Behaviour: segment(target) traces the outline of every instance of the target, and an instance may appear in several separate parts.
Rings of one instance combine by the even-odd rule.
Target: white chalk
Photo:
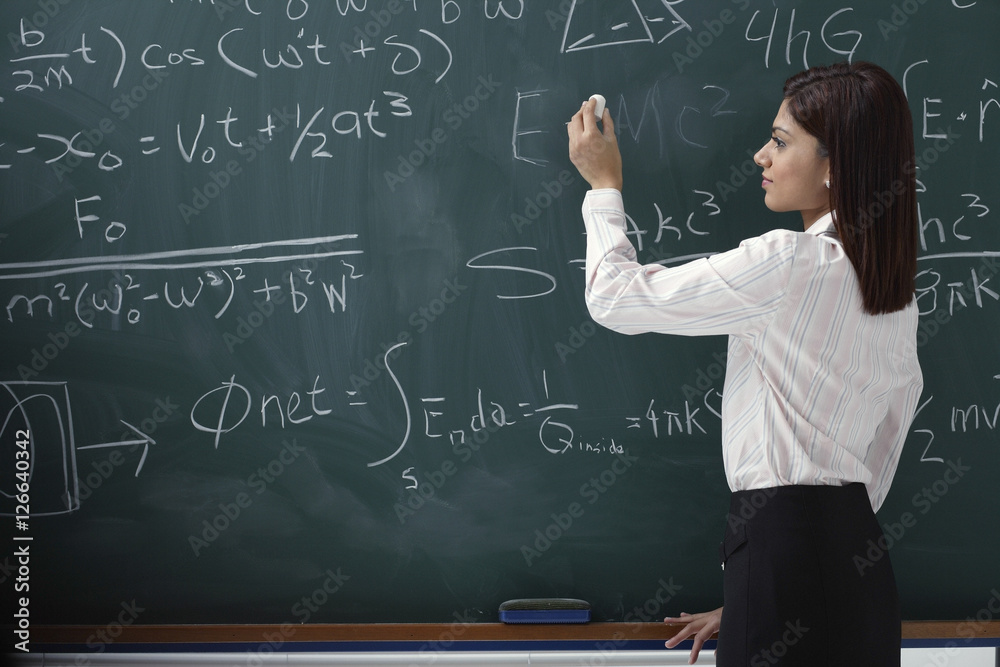
[[[603,117],[603,113],[606,105],[606,101],[604,97],[599,94],[594,94],[590,99],[596,101],[596,105],[594,109],[595,117],[599,120]]]

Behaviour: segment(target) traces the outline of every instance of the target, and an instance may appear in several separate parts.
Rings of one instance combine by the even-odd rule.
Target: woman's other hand
[[[692,615],[683,612],[680,617],[666,617],[663,622],[668,625],[685,625],[677,633],[664,644],[668,648],[673,648],[686,639],[693,638],[693,644],[690,655],[689,664],[695,663],[705,641],[712,637],[719,630],[723,607],[721,607],[713,611]]]

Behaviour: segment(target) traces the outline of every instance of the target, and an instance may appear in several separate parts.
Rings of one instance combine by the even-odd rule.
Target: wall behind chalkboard
[[[570,596],[591,600],[595,619],[628,621],[715,607],[722,601],[716,550],[727,506],[718,414],[725,360],[724,339],[614,335],[593,325],[582,302],[582,182],[566,158],[565,122],[596,91],[608,99],[623,151],[631,235],[642,261],[672,263],[734,247],[741,239],[799,221],[764,209],[751,154],[767,140],[784,79],[807,66],[847,59],[877,61],[904,83],[913,113],[920,170],[919,345],[927,384],[892,492],[879,515],[888,536],[858,562],[891,554],[907,619],[976,616],[1000,578],[996,480],[1000,478],[997,229],[1000,129],[1000,8],[994,2],[824,2],[744,0],[526,3],[522,0],[245,1],[16,0],[0,7],[0,281],[3,425],[0,511],[17,514],[18,456],[30,458],[30,514],[16,530],[31,541],[31,615],[34,623],[103,625],[127,613],[135,623],[434,622],[495,620],[498,603],[514,596]]]

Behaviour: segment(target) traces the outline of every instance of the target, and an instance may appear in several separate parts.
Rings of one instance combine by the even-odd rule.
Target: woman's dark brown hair
[[[875,315],[903,309],[913,298],[915,288],[917,232],[914,141],[911,115],[904,92],[895,79],[879,66],[864,62],[813,67],[788,79],[783,89],[789,112],[796,122],[819,141],[821,156],[830,159],[830,204],[835,213],[835,226],[847,255],[856,271],[866,312]]]

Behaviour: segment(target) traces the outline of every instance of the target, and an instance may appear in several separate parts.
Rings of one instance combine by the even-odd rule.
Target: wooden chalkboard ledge
[[[163,625],[101,626],[37,626],[32,628],[31,643],[50,645],[92,645],[105,637],[114,644],[273,643],[277,637],[281,642],[424,642],[442,649],[459,648],[462,643],[479,641],[492,642],[629,641],[664,640],[672,636],[677,630],[659,623],[601,623],[565,625],[510,625],[497,623],[453,624],[356,624],[256,625]],[[924,640],[957,646],[988,645],[1000,646],[1000,621],[973,622],[965,621],[909,621],[903,623],[902,634],[904,642],[917,643]]]

